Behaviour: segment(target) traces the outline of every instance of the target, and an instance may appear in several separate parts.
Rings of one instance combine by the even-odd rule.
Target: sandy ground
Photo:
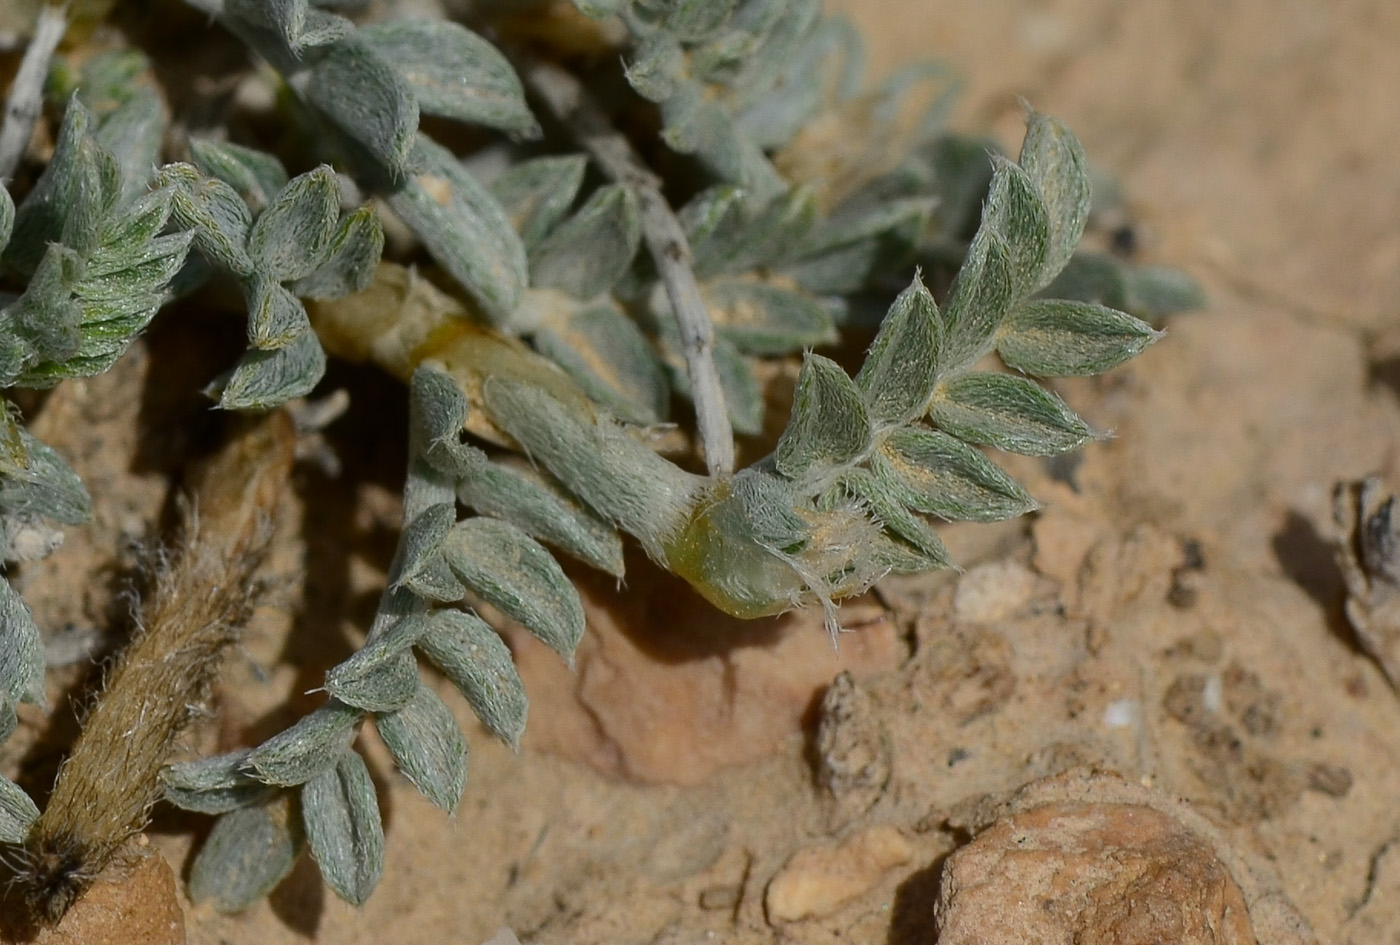
[[[454,818],[431,808],[364,736],[388,822],[386,878],[368,904],[356,910],[326,892],[307,861],[265,903],[236,918],[188,908],[189,941],[203,944],[482,942],[503,924],[536,943],[837,942],[932,943],[941,864],[997,801],[1029,781],[1066,771],[1109,770],[1157,797],[1181,798],[1252,871],[1251,888],[1290,900],[1324,943],[1400,942],[1400,732],[1397,695],[1358,646],[1342,612],[1343,583],[1330,549],[1332,484],[1378,471],[1400,487],[1396,450],[1400,428],[1400,191],[1399,6],[1385,0],[1183,0],[1167,3],[851,0],[838,4],[866,31],[875,70],[934,56],[966,77],[954,124],[1018,142],[1021,97],[1068,122],[1098,167],[1121,181],[1147,261],[1185,268],[1207,288],[1209,307],[1171,321],[1166,339],[1106,379],[1061,385],[1065,397],[1115,439],[1090,448],[1070,478],[1028,459],[1009,465],[1047,507],[1024,522],[946,530],[964,572],[890,583],[849,607],[839,654],[807,614],[745,627],[678,600],[674,584],[629,565],[629,596],[582,574],[593,618],[574,673],[526,641],[515,640],[532,701],[529,733],[518,756],[486,737],[459,699],[444,690],[473,745],[468,789]],[[299,697],[358,640],[395,537],[401,436],[367,428],[331,432],[355,481],[304,474],[272,571],[286,578],[229,668],[225,715],[205,750],[268,734],[316,699]],[[88,625],[129,563],[109,554],[168,509],[159,456],[186,448],[152,433],[179,428],[198,408],[165,403],[143,377],[162,334],[120,370],[51,400],[35,431],[70,454],[98,500],[100,520],[23,578],[44,626]],[[167,823],[152,838],[180,870],[188,866],[188,823]],[[400,410],[402,393],[361,372],[332,376]],[[70,410],[102,431],[77,440]],[[299,598],[296,643],[280,643]]]

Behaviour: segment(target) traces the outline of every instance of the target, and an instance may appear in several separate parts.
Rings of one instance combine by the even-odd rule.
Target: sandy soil
[[[1109,378],[1061,385],[1065,397],[1115,439],[1090,448],[1069,478],[1032,459],[1009,464],[1047,507],[1024,522],[946,530],[963,573],[892,582],[849,606],[839,654],[809,614],[745,627],[718,618],[637,562],[623,603],[610,583],[582,576],[593,617],[574,674],[529,641],[515,640],[532,702],[530,726],[519,756],[488,738],[458,698],[443,690],[472,742],[471,776],[459,812],[447,819],[398,776],[370,735],[364,738],[388,821],[386,877],[368,905],[355,910],[328,893],[307,861],[265,903],[236,918],[187,907],[191,943],[482,942],[503,924],[536,943],[839,942],[932,943],[941,864],[1028,782],[1066,772],[1111,771],[1155,798],[1180,798],[1213,839],[1190,842],[1234,864],[1260,942],[1286,940],[1254,905],[1290,901],[1325,943],[1400,941],[1400,701],[1347,627],[1330,540],[1333,483],[1378,471],[1400,487],[1400,222],[1399,6],[1385,0],[1252,0],[1125,4],[1109,0],[845,0],[839,3],[865,31],[876,70],[935,56],[966,77],[954,124],[1018,142],[1021,97],[1066,121],[1127,196],[1146,260],[1185,268],[1208,289],[1209,307],[1171,321],[1166,339]],[[267,735],[317,699],[301,696],[358,641],[394,543],[403,440],[397,431],[333,428],[329,433],[354,476],[331,481],[305,470],[271,568],[281,581],[229,669],[221,723],[202,737],[204,751]],[[165,374],[148,384],[145,367],[178,348],[181,327],[166,327],[114,373],[56,394],[38,416],[36,432],[70,456],[98,500],[98,521],[22,577],[44,627],[92,626],[135,560],[110,555],[169,512],[169,460],[190,449],[168,431],[201,428],[199,404],[167,393],[199,386]],[[368,373],[341,369],[331,379],[401,411],[403,393]],[[180,870],[188,865],[188,822],[161,822],[152,840]],[[24,733],[45,726],[34,714],[0,760],[52,765]]]

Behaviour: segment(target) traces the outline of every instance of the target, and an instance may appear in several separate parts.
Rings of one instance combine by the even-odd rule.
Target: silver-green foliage
[[[192,244],[206,265],[185,267],[186,288],[216,270],[240,288],[248,311],[248,351],[217,387],[222,407],[263,409],[312,390],[326,363],[302,300],[345,297],[369,286],[385,242],[378,212],[394,213],[461,293],[483,329],[522,337],[582,394],[571,404],[534,385],[487,375],[473,402],[443,366],[425,362],[412,374],[403,531],[377,615],[359,651],[326,674],[326,703],[261,746],[168,767],[161,777],[171,803],[219,817],[191,872],[190,895],[232,912],[268,893],[308,847],[337,895],[362,903],[383,871],[384,834],[375,791],[354,742],[362,724],[373,723],[400,771],[441,809],[455,810],[467,776],[467,741],[419,664],[434,666],[503,742],[518,746],[528,709],[523,685],[503,639],[462,601],[484,601],[571,661],[584,627],[583,606],[555,551],[622,577],[624,533],[722,609],[749,618],[821,602],[835,632],[834,602],[888,574],[950,565],[931,519],[996,521],[1034,509],[1035,501],[979,447],[1046,456],[1075,448],[1098,435],[1037,378],[1099,373],[1139,353],[1158,333],[1119,309],[1144,298],[1166,307],[1186,296],[1182,282],[1074,256],[1090,208],[1089,178],[1078,142],[1057,121],[1033,114],[1016,163],[941,132],[936,105],[920,125],[906,159],[834,196],[818,181],[787,180],[771,158],[826,109],[851,103],[859,90],[859,41],[845,23],[821,17],[819,0],[577,0],[587,15],[620,15],[631,36],[626,79],[660,110],[664,142],[706,169],[678,216],[716,333],[714,357],[734,429],[751,434],[763,428],[762,360],[804,353],[790,418],[771,456],[728,478],[690,474],[654,451],[647,434],[669,420],[673,395],[690,396],[683,346],[658,269],[642,250],[645,224],[637,192],[625,181],[586,188],[584,156],[526,156],[507,148],[508,167],[493,176],[419,130],[424,113],[531,139],[542,133],[511,63],[484,38],[453,22],[401,19],[360,26],[307,0],[188,0],[223,24],[281,75],[292,117],[314,131],[324,165],[292,178],[276,156],[227,142],[192,139],[189,160],[144,176],[155,163],[149,96],[131,92],[97,127],[79,102],[69,107],[51,167],[14,216],[15,239],[3,262],[29,286],[0,312],[0,383],[37,385],[106,368],[157,310]],[[78,522],[91,506],[76,476],[5,414],[0,425],[0,512]],[[13,728],[15,703],[43,697],[39,635],[16,593],[0,582],[0,738]],[[840,322],[856,322],[874,298],[885,314],[856,376],[810,348],[835,340]],[[21,837],[37,811],[19,789],[0,779],[0,842]],[[530,462],[490,454],[462,439],[470,411],[479,410]],[[918,276],[887,306],[917,260],[957,271],[942,307]],[[136,60],[101,58],[79,85],[120,89]],[[929,71],[900,73],[870,98],[872,109],[895,109]],[[0,200],[0,230],[9,233],[12,206]],[[990,354],[1017,373],[990,369]]]

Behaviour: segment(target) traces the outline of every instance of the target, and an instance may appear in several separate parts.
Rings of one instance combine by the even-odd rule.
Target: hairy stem
[[[659,178],[649,170],[626,137],[616,129],[580,82],[564,69],[535,59],[519,62],[521,77],[554,117],[573,133],[581,145],[610,179],[632,188],[640,206],[643,237],[667,292],[681,335],[700,437],[710,475],[729,475],[734,470],[735,456],[732,430],[713,357],[714,329],[691,266],[692,254],[681,225],[661,191]]]
[[[27,867],[18,878],[35,922],[54,926],[95,877],[147,822],[149,810],[160,794],[157,776],[180,732],[206,702],[223,650],[236,639],[249,609],[255,572],[267,548],[277,503],[285,490],[294,456],[295,437],[287,415],[272,413],[227,445],[203,472],[193,500],[185,509],[180,540],[169,563],[160,567],[154,591],[139,610],[140,631],[108,676],[104,689],[59,775],[50,801],[24,842]]]

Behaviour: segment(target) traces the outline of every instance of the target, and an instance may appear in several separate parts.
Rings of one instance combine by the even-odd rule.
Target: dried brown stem
[[[280,412],[267,416],[235,438],[201,471],[192,502],[185,506],[179,544],[158,573],[154,591],[139,610],[139,633],[118,661],[58,777],[53,794],[25,842],[26,866],[18,877],[35,922],[53,926],[126,842],[146,825],[150,808],[159,796],[157,776],[181,731],[207,700],[224,649],[237,638],[255,590],[255,573],[268,546],[276,506],[285,489],[293,459],[295,437],[289,417]]]

